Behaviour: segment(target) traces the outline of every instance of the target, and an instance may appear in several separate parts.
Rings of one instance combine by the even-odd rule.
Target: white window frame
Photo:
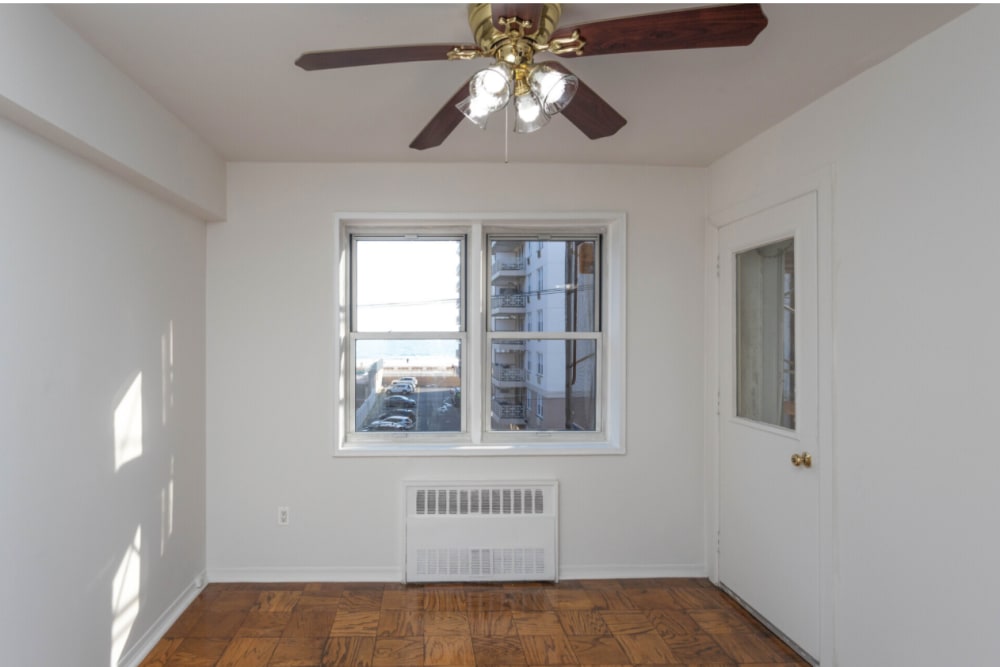
[[[625,454],[626,448],[626,216],[621,212],[579,212],[532,214],[392,214],[344,212],[334,215],[333,248],[335,329],[332,333],[333,449],[334,456],[417,456]],[[463,432],[411,432],[351,433],[348,426],[353,420],[353,368],[348,347],[351,308],[350,239],[352,233],[361,235],[436,236],[465,236],[464,297],[465,340],[462,346],[463,391],[461,407]],[[598,369],[598,431],[530,431],[510,432],[489,430],[490,376],[486,338],[485,304],[489,270],[488,249],[483,247],[488,233],[525,234],[557,234],[600,234],[601,300],[601,362]]]

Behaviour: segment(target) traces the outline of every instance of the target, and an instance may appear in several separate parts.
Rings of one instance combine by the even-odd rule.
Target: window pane
[[[791,429],[795,429],[795,341],[794,246],[791,238],[738,254],[736,258],[737,335],[737,416]]]
[[[410,332],[429,331],[452,332],[461,330],[461,276],[462,242],[457,239],[357,239],[354,248],[356,305],[354,330],[361,332]]]
[[[456,432],[461,430],[460,400],[461,358],[461,342],[457,339],[383,339],[373,340],[356,340],[355,421],[357,431],[415,431]]]
[[[490,238],[490,325],[494,332],[594,332],[598,330],[599,313],[597,303],[596,239],[580,240],[538,240],[498,238]]]
[[[493,341],[491,353],[491,429],[495,431],[510,430],[555,431],[596,431],[597,342],[593,340],[565,340],[507,339]]]

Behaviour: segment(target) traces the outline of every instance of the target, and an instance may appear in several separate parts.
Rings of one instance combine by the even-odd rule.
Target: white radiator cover
[[[493,481],[465,482],[415,481],[404,483],[405,513],[405,582],[486,581],[558,581],[558,481]]]

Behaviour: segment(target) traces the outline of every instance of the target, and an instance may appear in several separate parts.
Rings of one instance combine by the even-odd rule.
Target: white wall
[[[205,568],[204,352],[205,226],[97,167],[0,118],[0,444],[0,601],[0,630],[4,665],[109,665],[141,655],[143,639],[164,630],[162,616],[178,609],[193,591],[191,584]]]
[[[1000,245],[1000,220],[995,193],[1000,164],[1000,45],[1000,7],[986,6],[973,10],[750,142],[711,167],[711,211],[716,212],[831,165],[835,172],[833,228],[834,356],[835,593],[836,662],[837,666],[985,664],[1000,654],[996,624],[1000,616],[1000,572],[996,566],[1000,544],[995,510],[1000,504],[1000,457],[996,421],[1000,367],[997,250]]]
[[[704,574],[702,442],[702,228],[705,170],[484,164],[433,166],[233,164],[229,171],[229,220],[208,230],[208,559],[210,579],[347,578],[400,580],[403,479],[558,478],[561,482],[563,576]],[[562,211],[567,210],[622,210],[628,213],[628,454],[602,457],[333,458],[332,341],[334,330],[333,241],[335,212]],[[291,526],[276,526],[276,507],[290,506]]]
[[[225,217],[225,162],[190,130],[42,5],[0,4],[0,114],[103,167],[142,189],[203,220],[218,220]]]

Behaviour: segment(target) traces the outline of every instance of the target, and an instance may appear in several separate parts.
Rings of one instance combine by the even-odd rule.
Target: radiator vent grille
[[[416,549],[416,573],[418,577],[434,577],[443,576],[448,578],[463,577],[521,576],[531,578],[545,574],[546,570],[545,550],[541,548],[473,548],[467,549],[456,548]]]
[[[529,480],[431,481],[404,482],[404,567],[406,582],[558,580],[558,482],[554,480]]]
[[[415,501],[415,514],[420,515],[435,515],[544,514],[545,506],[543,489],[537,488],[503,488],[453,489],[417,489]]]

